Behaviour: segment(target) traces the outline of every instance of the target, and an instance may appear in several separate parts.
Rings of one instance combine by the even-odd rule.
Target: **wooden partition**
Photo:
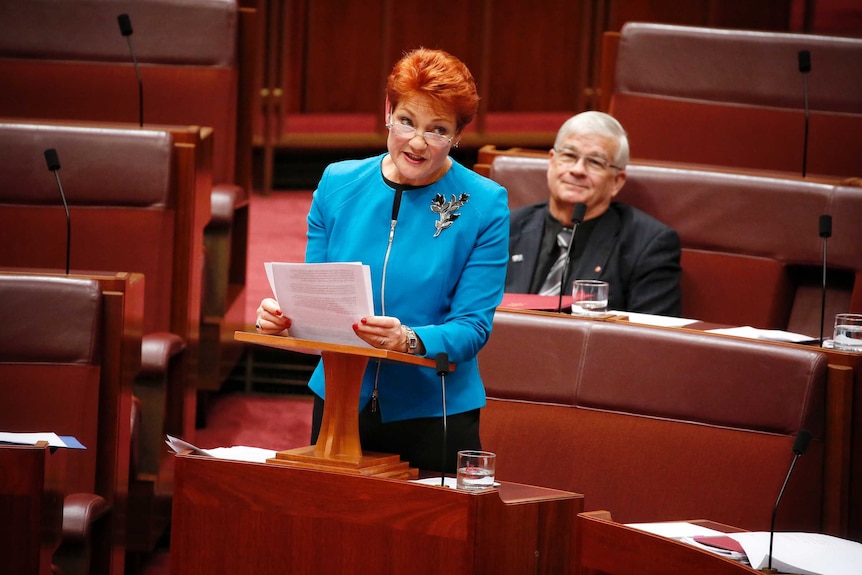
[[[255,145],[264,149],[264,190],[270,189],[275,150],[299,153],[310,149],[358,151],[384,148],[383,88],[391,67],[405,51],[421,46],[447,50],[465,61],[476,78],[481,98],[478,116],[462,141],[462,151],[486,144],[550,147],[557,128],[569,114],[598,107],[597,73],[599,68],[601,35],[605,30],[618,30],[626,21],[643,20],[705,26],[779,30],[789,30],[791,0],[773,0],[745,4],[726,0],[694,0],[683,5],[672,0],[653,1],[648,3],[613,0],[590,2],[583,0],[528,3],[517,0],[485,0],[465,3],[454,0],[441,0],[430,5],[390,2],[366,4],[333,0],[244,0],[261,14],[259,37],[265,40],[258,82],[261,104],[254,111]],[[345,66],[344,54],[361,54]]]
[[[574,525],[576,514],[582,510],[582,496],[574,493],[505,482],[500,487],[472,492],[399,480],[293,468],[280,465],[239,462],[185,454],[177,456],[175,496],[171,537],[170,575],[340,575],[344,573],[411,573],[417,575],[442,573],[572,575],[577,574]]]
[[[64,454],[51,454],[46,443],[39,446],[9,445],[0,444],[0,557],[3,557],[4,566],[9,572],[24,575],[52,575],[52,555],[60,542],[62,527],[62,503],[65,487],[62,475]]]
[[[582,575],[658,575],[670,573],[696,573],[700,575],[753,575],[761,572],[741,563],[695,547],[686,543],[646,532],[613,521],[608,512],[587,512],[578,515],[578,539]],[[701,519],[691,519],[690,522],[706,528],[725,533],[740,531],[736,528]]]

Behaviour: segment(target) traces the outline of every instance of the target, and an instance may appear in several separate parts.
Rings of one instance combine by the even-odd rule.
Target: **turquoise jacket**
[[[490,336],[495,308],[502,301],[508,255],[509,215],[506,190],[496,183],[473,172],[453,160],[451,169],[438,181],[426,187],[404,190],[386,271],[385,302],[381,301],[383,266],[389,240],[395,191],[382,178],[382,155],[372,158],[334,163],[326,169],[314,194],[309,214],[306,262],[361,262],[370,266],[375,314],[398,317],[403,324],[413,328],[424,344],[426,358],[445,351],[457,368],[446,377],[447,414],[456,414],[485,406],[485,392],[478,370],[477,355]],[[384,422],[442,415],[440,378],[432,368],[385,361],[371,360],[365,373],[360,398],[360,410],[370,399],[377,379],[379,409]],[[324,376],[322,362],[313,373],[308,386],[319,396],[324,397]]]

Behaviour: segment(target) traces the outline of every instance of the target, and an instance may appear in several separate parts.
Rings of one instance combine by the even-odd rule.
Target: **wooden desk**
[[[50,575],[53,554],[60,542],[62,524],[64,485],[62,476],[65,470],[65,453],[50,454],[46,443],[38,446],[10,445],[0,445],[0,555],[3,559],[3,568],[6,572],[24,575]]]
[[[574,528],[577,514],[583,509],[583,497],[573,493],[504,482],[499,488],[472,493],[401,480],[336,473],[269,464],[244,463],[191,455],[179,455],[176,460],[170,566],[171,575],[281,575],[365,573],[460,573],[513,574],[517,573],[572,574],[576,572]]]
[[[746,575],[760,572],[742,564],[676,540],[642,531],[613,521],[608,512],[579,513],[577,521],[578,542],[581,570],[582,575],[666,575],[670,573],[695,573],[699,575]],[[697,522],[716,530],[730,532],[739,530],[710,522]]]

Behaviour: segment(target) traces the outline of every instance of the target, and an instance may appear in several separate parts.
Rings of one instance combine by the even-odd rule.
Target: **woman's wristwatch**
[[[414,355],[418,352],[418,338],[415,332],[412,328],[402,325],[402,328],[406,337],[407,343],[407,353]]]

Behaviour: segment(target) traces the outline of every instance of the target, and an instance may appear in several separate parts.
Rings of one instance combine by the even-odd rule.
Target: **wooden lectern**
[[[179,454],[176,459],[170,551],[170,574],[177,575],[341,575],[355,573],[429,575],[438,573],[512,575],[576,575],[574,527],[577,515],[583,508],[583,496],[564,491],[504,482],[498,487],[473,492],[403,480]]]
[[[762,573],[746,565],[673,539],[657,535],[614,522],[607,511],[579,513],[576,526],[580,561],[582,575],[665,575],[669,573],[689,573],[701,575],[749,575]],[[729,532],[740,531],[735,528],[709,521],[690,521],[718,531]]]
[[[398,455],[377,453],[363,453],[360,442],[358,425],[361,384],[369,358],[377,358],[435,368],[436,362],[430,359],[386,350],[298,339],[290,337],[242,332],[235,332],[235,340],[282,349],[321,355],[323,361],[326,386],[326,399],[319,437],[315,445],[277,452],[268,462],[306,468],[394,478],[416,478],[419,470],[409,467],[409,462],[402,462]]]

